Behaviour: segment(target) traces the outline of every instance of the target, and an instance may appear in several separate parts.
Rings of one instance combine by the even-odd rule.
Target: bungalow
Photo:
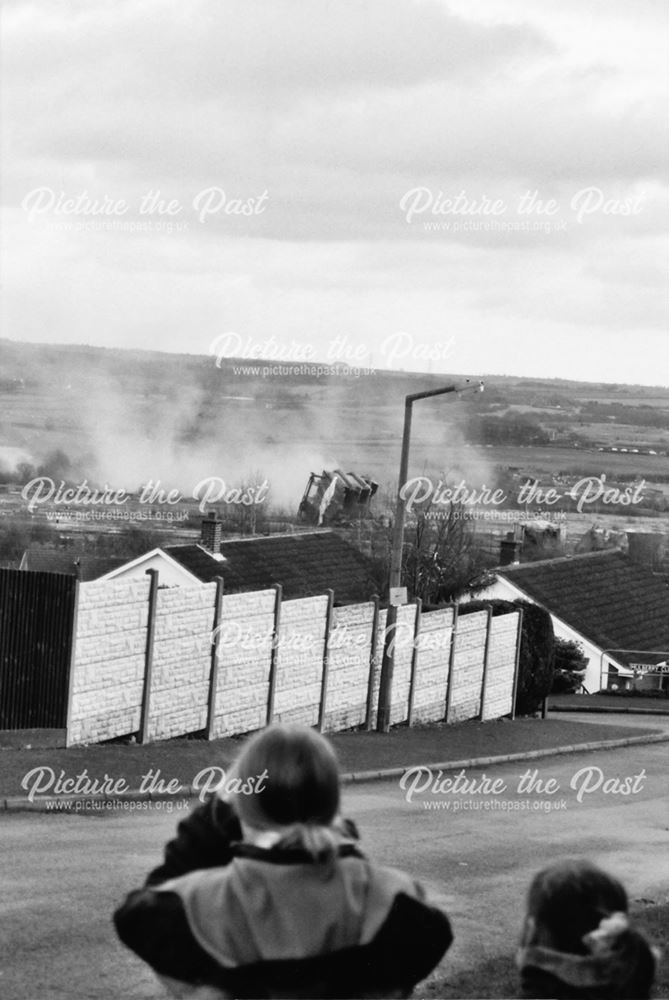
[[[153,550],[107,572],[103,579],[116,579],[143,574],[147,569],[158,569],[162,585],[185,586],[209,582],[218,577],[223,577],[226,594],[266,589],[275,584],[282,584],[284,600],[319,595],[332,588],[338,604],[354,603],[367,600],[379,589],[372,561],[334,531],[328,529],[262,536],[253,536],[221,541],[221,523],[211,517],[203,521],[200,543],[175,545]]]
[[[600,551],[521,564],[505,565],[494,570],[495,582],[465,599],[523,599],[543,606],[551,613],[555,634],[562,638],[580,642],[589,661],[584,679],[585,690],[592,692],[615,685],[629,686],[648,664],[657,664],[666,659],[669,648],[669,587],[665,579],[618,549]],[[657,676],[642,677],[642,686],[658,686]]]

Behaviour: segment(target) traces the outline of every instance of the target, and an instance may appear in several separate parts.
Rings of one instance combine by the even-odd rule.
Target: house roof
[[[497,568],[495,573],[510,582],[601,649],[624,649],[669,651],[669,587],[665,579],[653,573],[618,550],[609,550]],[[616,656],[621,662],[635,657]]]
[[[27,549],[21,561],[21,570],[49,572],[75,576],[78,574],[81,582],[88,582],[99,578],[127,561],[124,557],[115,556],[103,557],[87,555],[71,550],[57,551],[45,549]]]
[[[275,584],[282,584],[284,599],[321,595],[328,589],[334,589],[335,600],[341,603],[351,603],[368,599],[378,587],[373,577],[371,561],[343,538],[331,530],[317,531],[246,538],[224,541],[219,548],[224,560],[218,560],[200,545],[169,546],[164,550],[203,582],[209,582],[218,576],[223,576],[226,593],[266,589]]]

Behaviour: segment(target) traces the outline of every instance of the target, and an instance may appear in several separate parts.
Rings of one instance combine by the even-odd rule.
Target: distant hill
[[[69,475],[134,489],[151,479],[187,492],[204,477],[219,476],[232,486],[261,474],[271,479],[273,501],[292,503],[300,496],[310,471],[336,467],[373,475],[380,483],[392,485],[396,479],[405,395],[464,380],[464,374],[438,375],[382,371],[371,374],[341,374],[330,368],[324,375],[305,374],[300,363],[224,358],[218,368],[213,357],[74,345],[38,345],[0,339],[0,472],[15,464],[21,454],[37,464],[58,450],[69,460]],[[627,407],[651,406],[669,414],[669,390],[550,379],[530,379],[486,375],[486,391],[427,400],[416,405],[411,453],[413,473],[457,470],[476,483],[491,482],[493,455],[484,447],[472,447],[472,419],[495,419],[504,413],[540,421],[552,434],[578,428],[577,414],[586,402],[619,403]],[[466,373],[477,381],[482,373]]]

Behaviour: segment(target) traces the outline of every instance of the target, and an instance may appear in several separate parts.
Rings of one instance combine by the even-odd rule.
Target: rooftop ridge
[[[551,565],[566,564],[588,559],[614,556],[619,556],[627,561],[632,562],[628,554],[619,548],[615,548],[583,553],[579,553],[547,559],[509,565],[505,565],[493,567],[491,571],[500,574],[538,567],[542,567]]]
[[[222,539],[221,544],[226,545],[236,543],[252,542],[260,540],[267,541],[274,539],[293,539],[308,536],[317,536],[334,533],[331,528],[325,528],[323,529],[311,529],[304,531],[300,531],[280,533],[276,533],[269,535],[261,535],[245,536],[237,538]]]
[[[223,538],[221,544],[225,543],[264,540],[279,538],[290,538],[301,537],[305,535],[315,535],[332,534],[336,532],[330,527],[323,528],[311,528],[304,530],[299,530],[288,532],[276,532],[267,535],[263,534],[246,535],[234,538]],[[194,541],[189,543],[181,543],[187,545],[196,546],[202,543]],[[168,546],[171,547],[179,547],[177,546]]]

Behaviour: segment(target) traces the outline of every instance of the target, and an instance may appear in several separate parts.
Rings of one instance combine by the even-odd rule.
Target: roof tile
[[[321,595],[328,589],[333,589],[338,603],[351,603],[368,599],[378,589],[371,561],[335,531],[318,531],[247,538],[224,541],[219,548],[225,560],[220,562],[199,545],[169,546],[164,550],[203,582],[209,582],[217,576],[223,576],[226,593],[266,589],[275,584],[282,584],[284,599]]]
[[[633,561],[619,550],[613,550],[499,568],[496,573],[518,587],[600,648],[612,650],[616,649],[669,651],[669,587],[665,579]]]

